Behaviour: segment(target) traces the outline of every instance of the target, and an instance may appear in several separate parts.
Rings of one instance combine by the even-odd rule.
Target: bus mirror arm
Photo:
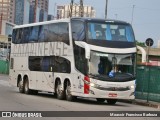
[[[79,46],[85,48],[85,57],[86,59],[90,59],[90,48],[88,44],[84,42],[74,42]]]

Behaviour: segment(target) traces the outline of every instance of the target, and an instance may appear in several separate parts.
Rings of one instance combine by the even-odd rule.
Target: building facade
[[[37,6],[41,9],[42,9],[48,13],[48,8],[49,0],[37,0]],[[35,6],[36,0],[30,0],[30,4]]]
[[[47,0],[30,0],[30,8],[31,6],[30,13],[30,23],[37,22],[39,22],[46,21],[48,16],[48,7],[49,1]]]
[[[6,35],[7,36],[12,34],[13,27],[16,25],[7,21],[3,20],[2,22],[1,35]]]
[[[30,5],[29,0],[15,0],[15,24],[17,25],[28,24],[29,22],[29,15]]]
[[[71,7],[68,3],[68,5],[57,5],[57,19],[65,18],[69,18],[71,13]],[[84,5],[84,15],[82,16],[87,17],[89,17],[94,18],[95,16],[95,11],[93,7],[91,6]],[[77,4],[73,5],[72,10],[72,15],[70,16],[75,17],[80,17],[80,5],[75,5]]]
[[[54,16],[52,15],[48,15],[48,20],[47,18],[48,21],[53,20],[54,20]]]
[[[0,19],[8,21],[12,23],[14,23],[14,12],[15,8],[14,10],[15,6],[15,0],[0,0]]]
[[[14,23],[14,19],[15,13],[14,15],[15,11],[14,13],[15,9],[14,10],[15,6],[15,0],[0,0],[0,35],[2,32],[2,25],[3,25],[2,21],[7,21],[13,23]]]

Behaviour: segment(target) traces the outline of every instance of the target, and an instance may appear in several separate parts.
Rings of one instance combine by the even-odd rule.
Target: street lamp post
[[[3,17],[3,13],[1,13],[0,18],[1,16],[0,21],[0,35],[2,32],[2,23]]]
[[[132,10],[132,15],[131,26],[133,22],[134,12],[135,5],[133,5]]]
[[[115,18],[117,19],[118,14],[115,14]]]
[[[105,13],[105,19],[107,19],[107,14],[108,4],[108,0],[106,0]]]

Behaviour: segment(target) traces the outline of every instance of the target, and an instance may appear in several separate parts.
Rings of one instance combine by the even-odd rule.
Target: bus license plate
[[[111,97],[117,97],[117,93],[109,93],[108,96]]]

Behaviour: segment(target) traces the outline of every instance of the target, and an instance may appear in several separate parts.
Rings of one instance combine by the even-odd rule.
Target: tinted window
[[[38,40],[39,30],[39,26],[33,26],[32,28],[31,26],[29,38],[29,42],[37,42]]]
[[[57,23],[49,25],[49,28],[47,36],[49,41],[51,42],[60,41],[58,42],[63,42],[67,44],[69,44],[69,30],[68,23]]]
[[[80,71],[81,73],[86,74],[87,74],[88,70],[87,65],[87,61],[85,57],[85,49],[76,45],[74,47],[75,64],[76,69]]]
[[[58,41],[61,41],[67,44],[69,44],[69,32],[68,23],[60,23],[59,26],[59,30]]]
[[[132,42],[136,41],[134,39],[134,34],[132,28],[129,24],[118,24],[114,23],[116,24],[111,23],[113,24],[107,23],[88,23],[87,32],[89,41],[90,40],[101,40],[116,41],[121,41]]]
[[[38,37],[38,41],[41,42],[47,42],[49,37],[50,36],[47,36],[48,31],[49,33],[48,29],[48,25],[44,25],[42,26],[43,25],[39,26]]]
[[[15,30],[15,34],[13,34],[14,38],[14,43],[18,43],[16,44],[21,43],[22,35],[22,29],[17,29],[19,30]],[[14,35],[15,35],[15,36],[14,37]]]
[[[28,28],[23,28],[22,31],[23,31],[22,34],[21,43],[27,43],[29,38],[30,28],[26,27]]]
[[[80,21],[72,21],[71,24],[72,32],[72,36],[74,40],[79,41],[83,41],[85,37],[84,23]]]
[[[16,35],[18,30],[16,29],[14,29],[12,35],[12,42],[15,43],[16,39]]]
[[[29,69],[32,71],[36,71],[51,72],[56,72],[65,73],[69,73],[71,72],[70,61],[69,61],[66,59],[61,57],[55,56],[44,56],[40,57],[36,56],[37,57],[29,57]]]
[[[49,28],[47,36],[48,36],[48,40],[51,42],[59,41],[58,40],[59,28],[58,24],[52,24],[48,26],[50,27]]]
[[[13,36],[12,34],[13,43],[19,44],[22,43],[27,43],[44,42],[63,42],[69,45],[69,28],[68,23],[62,22],[64,23],[55,23],[44,25],[28,27],[24,28],[16,29],[13,30]]]

